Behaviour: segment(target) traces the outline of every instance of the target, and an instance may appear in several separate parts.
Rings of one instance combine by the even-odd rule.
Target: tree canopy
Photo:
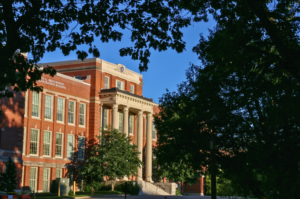
[[[141,167],[143,163],[141,161],[138,156],[139,153],[135,144],[131,144],[132,140],[123,133],[119,132],[115,129],[113,130],[103,130],[102,134],[99,138],[99,143],[93,146],[91,150],[90,155],[87,159],[80,172],[87,176],[92,176],[96,181],[101,182],[104,176],[108,176],[109,180],[115,181],[118,178],[124,178],[125,176],[136,175],[138,167]],[[114,185],[111,189],[113,190]]]
[[[0,191],[12,192],[16,189],[17,185],[17,171],[14,163],[11,159],[11,157],[9,157],[7,164],[6,162],[6,167],[5,172],[1,173],[0,174]]]

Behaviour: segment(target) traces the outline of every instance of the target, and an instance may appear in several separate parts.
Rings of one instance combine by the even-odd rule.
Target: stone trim
[[[28,161],[23,161],[23,166],[38,167],[56,168],[66,168],[65,164],[53,163],[38,162]]]
[[[90,103],[90,100],[79,97],[73,95],[69,95],[64,93],[55,91],[45,88],[43,88],[43,93],[54,94],[56,96],[60,95],[59,96],[60,98],[64,97],[68,99],[75,100],[78,102],[79,102],[82,101],[80,102]]]

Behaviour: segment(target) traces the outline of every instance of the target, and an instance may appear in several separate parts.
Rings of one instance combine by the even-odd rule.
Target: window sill
[[[66,124],[64,122],[60,121],[56,121],[56,123],[61,124]]]
[[[75,124],[69,123],[67,124],[70,126],[75,126]]]
[[[32,119],[41,120],[39,117],[36,117],[33,116],[31,117]]]
[[[63,157],[59,157],[55,156],[55,159],[63,159]]]
[[[53,123],[53,120],[48,119],[44,119],[44,121]]]
[[[79,125],[80,128],[86,128],[86,126]]]

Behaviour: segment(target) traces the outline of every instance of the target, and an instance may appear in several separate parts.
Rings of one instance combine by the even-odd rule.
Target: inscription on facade
[[[39,82],[54,86],[64,89],[66,89],[66,88],[64,84],[64,83],[56,81],[55,80],[49,79],[42,77],[41,81],[40,79]]]

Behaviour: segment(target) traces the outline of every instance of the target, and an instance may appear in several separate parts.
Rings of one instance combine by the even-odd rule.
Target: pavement
[[[211,199],[211,196],[198,196],[192,195],[174,196],[170,196],[152,195],[140,195],[128,196],[127,194],[126,199]],[[108,195],[106,196],[98,196],[100,197],[95,196],[91,197],[94,199],[94,198],[105,199],[125,199],[125,196]],[[229,198],[221,197],[217,196],[217,199],[227,199]]]

